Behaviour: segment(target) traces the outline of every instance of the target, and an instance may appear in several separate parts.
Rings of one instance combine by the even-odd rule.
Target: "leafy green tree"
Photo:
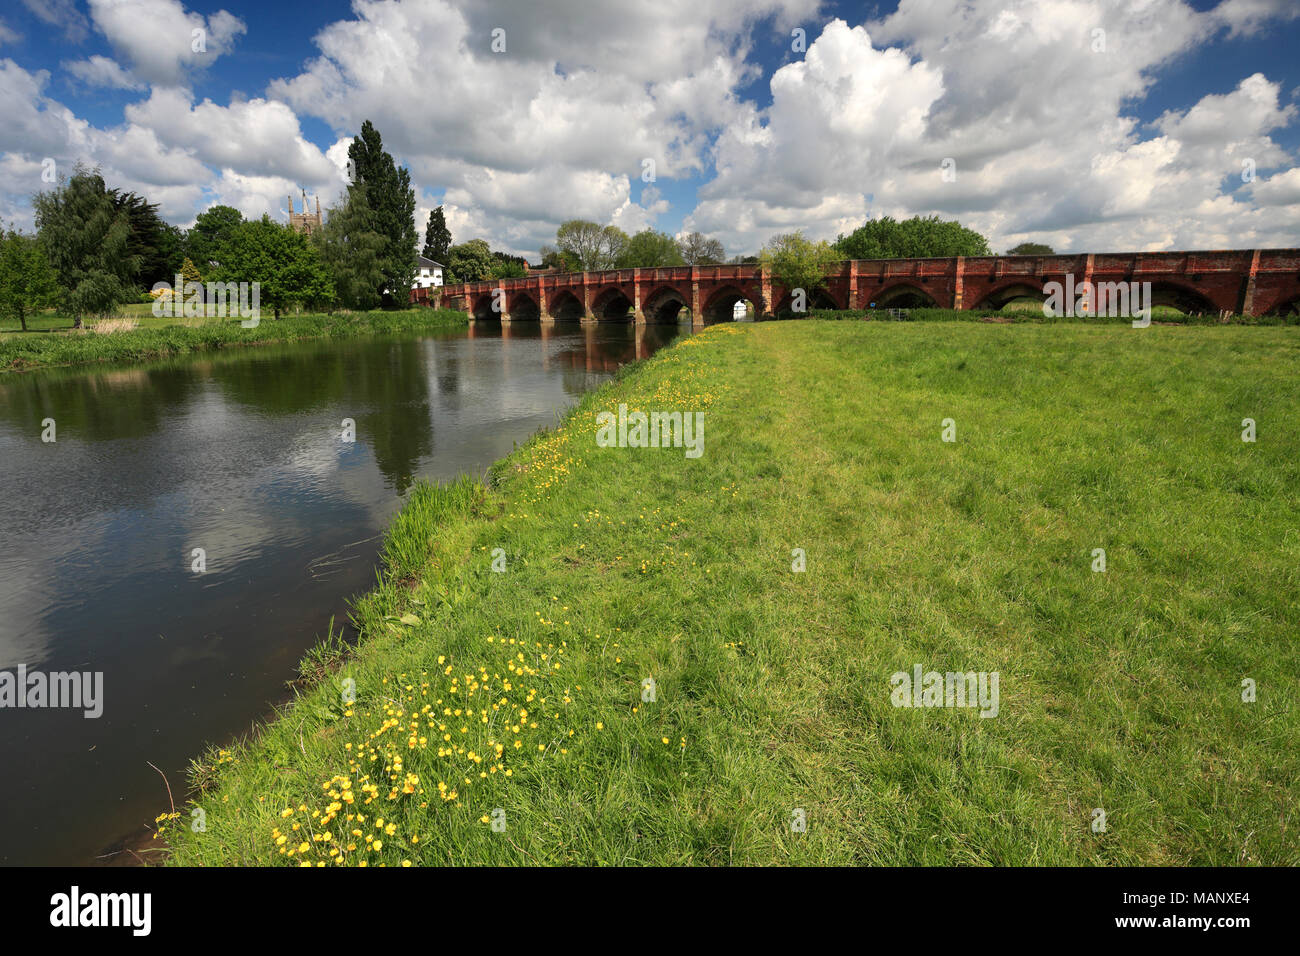
[[[425,242],[422,253],[425,257],[446,266],[452,237],[446,224],[443,206],[440,205],[430,212],[425,233]]]
[[[678,241],[680,254],[685,263],[691,265],[699,265],[720,264],[725,262],[725,251],[722,243],[718,240],[709,238],[698,232],[692,232]]]
[[[814,242],[806,239],[801,230],[792,233],[773,236],[760,252],[760,262],[770,270],[773,278],[791,290],[802,289],[809,294],[825,285],[827,269],[838,261],[838,256],[834,248],[825,241]]]
[[[564,222],[557,229],[556,248],[574,261],[583,270],[597,270],[613,268],[629,242],[627,234],[615,226],[603,226],[591,221],[574,219]]]
[[[679,266],[686,264],[675,240],[668,234],[648,229],[632,235],[615,264],[615,268],[657,268]]]
[[[450,247],[448,258],[446,265],[451,276],[447,281],[458,282],[477,282],[492,278],[492,271],[494,263],[489,245],[484,239],[473,239],[464,243]]]
[[[179,273],[182,277],[184,283],[197,282],[201,282],[202,278],[201,274],[190,258],[186,257],[183,261]]]
[[[218,251],[220,264],[215,281],[259,283],[260,304],[271,306],[276,319],[293,305],[327,305],[335,299],[333,281],[316,248],[306,237],[287,226],[272,222],[267,215],[260,220],[247,221],[235,227]]]
[[[375,229],[385,240],[382,262],[383,279],[377,290],[381,295],[387,288],[403,306],[406,301],[405,293],[411,288],[416,271],[415,254],[418,238],[414,221],[415,198],[408,170],[396,165],[391,155],[383,149],[382,138],[371,122],[366,119],[359,134],[349,146],[348,154],[355,170],[355,184],[365,185],[369,205],[374,213]]]
[[[131,227],[126,254],[140,262],[136,280],[146,288],[150,288],[159,281],[171,281],[183,259],[178,230],[161,219],[157,213],[158,205],[133,192],[124,192],[116,188],[107,190],[117,209],[126,211]]]
[[[140,254],[131,252],[132,229],[130,212],[115,202],[98,170],[78,164],[72,176],[54,190],[37,194],[33,200],[39,237],[59,278],[61,305],[74,316],[74,328],[81,328],[86,314],[106,314],[118,304],[133,299],[133,287],[141,266]]]
[[[353,185],[338,206],[331,208],[323,227],[312,238],[333,278],[338,301],[344,308],[363,310],[378,308],[382,303],[380,290],[383,280],[385,238],[375,229],[375,215],[367,200],[365,186]]]
[[[543,245],[539,251],[543,267],[557,270],[562,273],[581,271],[581,262],[571,253],[563,251],[553,246]]]
[[[57,276],[36,236],[24,234],[12,229],[0,234],[0,316],[9,319],[17,319],[22,330],[27,331],[26,318],[33,313],[52,306],[57,302],[59,291]]]
[[[1006,255],[1055,255],[1054,251],[1051,246],[1042,243],[1024,242],[1007,251]]]
[[[491,278],[498,279],[523,277],[527,275],[526,260],[521,257],[512,255],[502,252],[495,251],[491,253],[493,262],[491,273]]]
[[[867,222],[848,236],[840,235],[834,246],[842,259],[875,259],[990,255],[987,239],[979,233],[962,226],[956,221],[942,221],[937,216],[915,217],[900,221],[887,216]]]
[[[209,267],[210,263],[217,260],[217,250],[228,238],[232,230],[244,221],[242,213],[236,208],[226,205],[214,205],[198,215],[194,225],[186,232],[184,248],[185,255],[205,269]]]

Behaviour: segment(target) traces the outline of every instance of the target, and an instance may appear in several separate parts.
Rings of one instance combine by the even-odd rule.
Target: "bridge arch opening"
[[[475,321],[500,321],[500,313],[493,308],[494,298],[493,293],[483,293],[475,299],[472,313]]]
[[[512,321],[539,321],[541,316],[539,304],[529,293],[520,292],[510,302],[508,311]]]
[[[869,295],[868,304],[870,308],[924,308],[937,306],[936,301],[926,290],[914,285],[904,283],[894,285]]]
[[[1217,315],[1220,309],[1205,295],[1193,288],[1170,282],[1152,282],[1150,305],[1154,308],[1162,307],[1175,309],[1185,315]],[[1141,296],[1141,285],[1139,284],[1137,293]]]
[[[991,291],[975,303],[971,308],[978,309],[1025,311],[1040,310],[1047,297],[1041,285],[1032,283],[1018,282],[1013,284]]]
[[[795,301],[793,293],[787,293],[777,303],[774,313],[778,318],[786,318],[802,316],[816,309],[837,310],[841,307],[826,289],[817,289],[805,294],[804,302],[805,310],[797,313],[794,308]]]
[[[1293,298],[1279,303],[1269,310],[1268,315],[1292,318],[1300,316],[1300,295]]]
[[[556,322],[580,322],[585,315],[585,309],[581,300],[575,295],[568,291],[561,291],[548,301],[548,309],[551,316]]]
[[[725,286],[712,294],[702,307],[704,324],[708,325],[732,321],[754,321],[758,315],[758,308],[752,299],[738,287]]]
[[[620,288],[612,288],[600,292],[592,303],[592,311],[600,321],[619,322],[631,322],[634,318],[632,313],[633,303]]]
[[[642,310],[648,323],[663,324],[677,324],[690,314],[689,301],[676,290],[670,287],[662,287],[643,300]]]

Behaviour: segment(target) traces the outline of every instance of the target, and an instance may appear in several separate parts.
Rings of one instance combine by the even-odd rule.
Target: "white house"
[[[412,288],[421,288],[440,287],[444,284],[443,275],[444,266],[421,255],[417,255],[416,260],[417,270],[413,281]]]

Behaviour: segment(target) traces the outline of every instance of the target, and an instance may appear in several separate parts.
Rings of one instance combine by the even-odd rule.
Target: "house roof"
[[[417,254],[417,265],[425,267],[429,267],[446,268],[443,264],[427,258],[422,255]]]

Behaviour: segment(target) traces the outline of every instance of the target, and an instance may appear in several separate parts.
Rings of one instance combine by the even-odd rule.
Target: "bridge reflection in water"
[[[612,373],[628,362],[645,359],[683,334],[690,334],[690,324],[621,324],[561,322],[548,323],[519,321],[507,322],[477,320],[468,324],[468,337],[472,339],[499,339],[505,341],[537,341],[553,346],[541,349],[543,370],[557,366],[590,372]]]

